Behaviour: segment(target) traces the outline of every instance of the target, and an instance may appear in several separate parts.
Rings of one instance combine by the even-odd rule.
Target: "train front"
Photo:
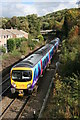
[[[11,92],[13,93],[17,92],[20,94],[18,95],[23,94],[24,94],[24,91],[29,90],[27,89],[31,88],[33,81],[33,72],[31,68],[21,67],[13,67],[10,73],[11,85]]]

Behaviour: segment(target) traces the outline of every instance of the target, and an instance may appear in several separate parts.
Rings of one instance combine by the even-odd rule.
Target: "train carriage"
[[[47,66],[50,62],[53,56],[55,51],[57,50],[59,43],[59,39],[54,39],[56,40],[51,41],[51,43],[47,44],[43,47],[42,48],[35,52],[31,55],[20,62],[14,66],[12,68],[10,73],[11,83],[11,92],[14,93],[17,91],[20,93],[22,91],[23,93],[23,90],[33,90],[34,87],[37,82],[37,81],[39,78],[39,77],[43,72],[46,68]]]

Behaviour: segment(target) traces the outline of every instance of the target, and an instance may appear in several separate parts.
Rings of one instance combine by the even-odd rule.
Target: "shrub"
[[[7,46],[8,52],[12,52],[16,47],[15,40],[13,39],[8,39],[7,42]]]
[[[6,48],[2,46],[1,49],[0,47],[1,52],[6,53]]]
[[[19,58],[21,55],[21,53],[17,50],[13,50],[11,54],[14,58],[15,57]]]
[[[38,35],[38,39],[41,41],[45,40],[44,39],[42,35]]]
[[[27,39],[23,37],[22,38],[18,38],[22,41],[20,42],[27,41]]]
[[[35,45],[33,41],[32,40],[28,40],[28,48],[29,46],[32,51],[35,47]]]
[[[21,45],[21,39],[19,38],[15,38],[16,49],[17,47],[18,49]]]
[[[21,42],[26,41],[27,41],[27,39],[23,37],[24,38],[17,38],[13,39],[15,38],[8,39],[7,44],[8,52],[12,52],[16,47],[16,49],[20,47],[21,46]]]
[[[28,49],[27,42],[26,43],[25,41],[21,43],[20,52],[23,54],[28,53]]]

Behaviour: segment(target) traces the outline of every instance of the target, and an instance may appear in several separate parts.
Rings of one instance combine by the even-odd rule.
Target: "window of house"
[[[5,34],[4,37],[5,38],[6,38]]]
[[[7,37],[8,39],[8,34]]]

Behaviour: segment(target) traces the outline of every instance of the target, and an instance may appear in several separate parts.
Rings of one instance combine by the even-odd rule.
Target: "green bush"
[[[16,49],[17,47],[18,49],[21,45],[21,39],[19,38],[15,38]]]
[[[22,38],[18,38],[22,41],[20,42],[27,41],[27,39],[23,37]]]
[[[21,53],[17,50],[13,50],[11,54],[13,57],[18,57],[18,59],[21,55]]]
[[[6,48],[2,46],[3,47],[0,47],[1,52],[6,53]]]
[[[38,37],[39,41],[43,41],[44,39],[42,35],[38,35]]]
[[[24,54],[28,53],[28,49],[27,42],[23,41],[21,44],[20,51],[23,55]]]
[[[14,51],[15,47],[17,49],[22,45],[20,44],[24,41],[27,41],[27,39],[23,37],[24,38],[14,38],[8,39],[7,44],[7,48],[9,53],[10,52]]]
[[[15,40],[13,39],[8,39],[7,42],[7,46],[8,52],[12,52],[16,47]]]
[[[35,47],[35,45],[33,41],[32,40],[28,40],[28,48],[29,46],[32,51]]]
[[[73,73],[78,74],[76,73],[80,73],[80,52],[78,51],[80,51],[79,36],[77,37],[73,37],[73,39],[69,39],[68,41],[63,41],[62,44],[61,56],[60,54],[61,60],[59,61],[63,63],[61,70],[62,72],[62,76],[72,76]]]

